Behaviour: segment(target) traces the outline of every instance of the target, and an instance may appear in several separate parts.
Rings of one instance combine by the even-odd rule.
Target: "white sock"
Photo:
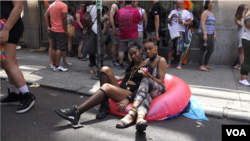
[[[22,93],[23,94],[24,94],[28,92],[29,92],[27,85],[25,85],[23,86],[19,88],[18,87],[18,91]]]
[[[17,88],[13,85],[9,84],[9,88],[11,94],[13,91],[15,94],[19,94],[19,92]]]

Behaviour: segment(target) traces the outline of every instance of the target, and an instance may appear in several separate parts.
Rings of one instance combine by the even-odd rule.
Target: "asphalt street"
[[[15,114],[16,106],[1,106],[1,141],[34,141],[38,140],[69,141],[81,140],[86,141],[152,141],[168,141],[166,140],[175,141],[212,141],[221,140],[222,125],[233,124],[250,124],[248,123],[240,122],[223,119],[209,118],[209,121],[200,121],[204,126],[197,127],[198,125],[195,120],[187,118],[182,115],[176,118],[168,120],[148,122],[149,126],[145,133],[137,133],[134,125],[126,129],[116,129],[115,126],[119,121],[120,117],[110,114],[104,120],[96,120],[95,116],[98,112],[94,107],[81,116],[80,123],[84,125],[84,128],[74,129],[68,125],[69,122],[56,115],[54,111],[55,108],[67,108],[74,105],[78,105],[85,101],[89,97],[61,91],[38,87],[40,88],[30,88],[30,90],[36,97],[36,102],[34,107],[29,112],[22,114]],[[8,82],[1,82],[1,99],[7,95],[7,90]]]

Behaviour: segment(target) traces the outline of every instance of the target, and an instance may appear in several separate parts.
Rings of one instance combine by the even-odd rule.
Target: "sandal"
[[[142,118],[143,120],[138,122],[136,125],[136,129],[138,132],[142,132],[145,131],[148,125],[146,120],[145,119],[144,121],[143,116],[138,116],[137,119],[140,118]]]
[[[132,117],[133,121],[133,122],[129,124],[125,121],[124,120],[120,120],[120,123],[123,123],[125,125],[122,125],[118,123],[116,126],[116,128],[123,129],[121,128],[126,128],[132,125],[135,121],[135,116],[131,114],[126,114]]]
[[[94,67],[91,67],[90,69],[90,73],[93,74],[95,74],[96,70],[95,71]]]

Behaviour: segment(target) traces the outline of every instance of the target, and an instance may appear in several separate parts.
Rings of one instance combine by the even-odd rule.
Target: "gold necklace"
[[[126,85],[127,86],[127,85],[130,81],[130,80],[137,70],[141,68],[144,64],[144,62],[135,70],[134,71],[135,67],[134,65],[134,67],[127,82]],[[130,90],[130,87],[127,87],[127,91],[128,90]]]

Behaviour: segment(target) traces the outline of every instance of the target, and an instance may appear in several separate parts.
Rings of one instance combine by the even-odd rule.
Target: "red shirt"
[[[79,9],[76,13],[76,14],[80,14],[80,21],[83,26],[83,19],[84,13],[80,10]],[[74,27],[79,30],[82,30],[76,21],[75,22],[75,26]]]
[[[121,40],[126,39],[138,39],[138,22],[143,20],[139,12],[136,8],[133,8],[129,6],[126,6],[118,11],[116,16],[115,21],[119,23],[119,28],[120,32],[119,37]]]

